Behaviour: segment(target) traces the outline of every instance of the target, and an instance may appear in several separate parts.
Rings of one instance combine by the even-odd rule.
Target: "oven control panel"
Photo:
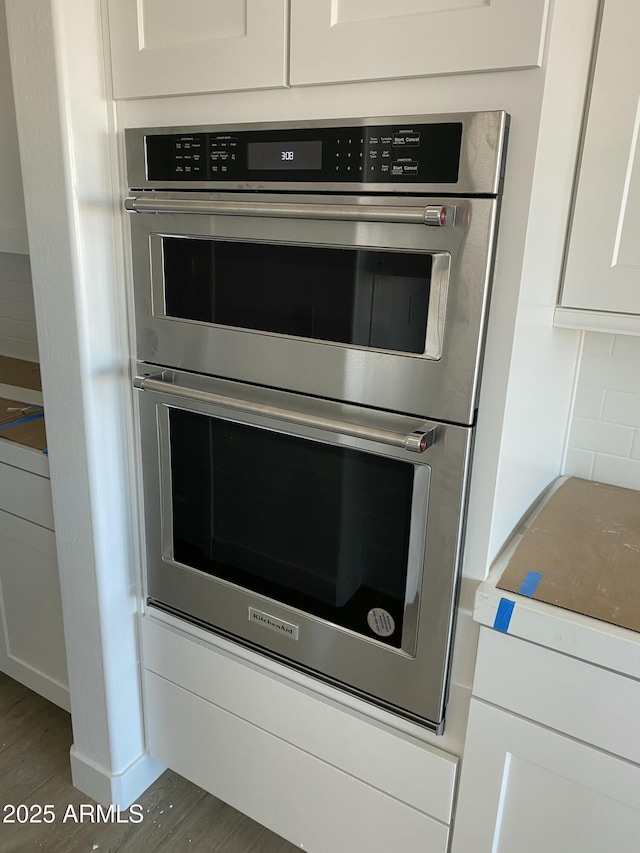
[[[463,122],[452,121],[443,123],[332,127],[267,130],[154,132],[145,134],[146,180],[166,183],[191,181],[198,182],[272,182],[390,184],[455,184],[458,180],[463,131]]]

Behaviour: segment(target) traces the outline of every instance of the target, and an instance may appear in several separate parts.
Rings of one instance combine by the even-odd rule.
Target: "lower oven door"
[[[140,364],[135,384],[141,390],[140,399],[147,558],[148,603],[167,610],[359,694],[438,730],[443,722],[471,430],[297,395]]]

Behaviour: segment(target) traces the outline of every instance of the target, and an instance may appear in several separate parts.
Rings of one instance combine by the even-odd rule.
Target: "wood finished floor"
[[[57,819],[51,824],[9,824],[0,822],[0,853],[25,853],[30,850],[48,853],[118,853],[294,853],[296,847],[171,771],[166,771],[154,785],[138,799],[145,817],[141,823],[106,824],[63,822],[65,812],[70,804],[79,815],[79,805],[94,802],[71,786],[69,751],[72,741],[70,719],[67,713],[0,673],[0,821],[7,815],[6,804],[53,805]]]

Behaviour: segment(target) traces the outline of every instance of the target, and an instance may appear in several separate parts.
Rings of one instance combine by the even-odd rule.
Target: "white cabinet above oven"
[[[218,0],[214,13],[208,0],[185,0],[178,4],[165,0],[108,0],[114,92],[116,99],[271,88],[288,86],[413,77],[540,66],[542,55],[548,0],[399,0],[392,6],[382,0],[259,0]]]
[[[291,0],[290,85],[302,85],[427,76],[539,66],[541,62],[547,0],[397,0],[391,4],[386,0]]]
[[[219,0],[214,4],[206,0],[182,0],[179,4],[168,0],[108,0],[114,96],[124,98],[281,87],[285,85],[287,17],[287,0]]]

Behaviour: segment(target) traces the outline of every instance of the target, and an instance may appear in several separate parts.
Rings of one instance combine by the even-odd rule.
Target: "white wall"
[[[0,0],[0,248],[5,251],[20,253],[28,252],[26,223],[22,187],[11,75],[5,13],[5,0]]]
[[[564,473],[627,488],[640,489],[640,337],[590,332],[585,332]]]
[[[0,252],[0,355],[32,361],[38,361],[37,337],[30,265],[28,255]]]

